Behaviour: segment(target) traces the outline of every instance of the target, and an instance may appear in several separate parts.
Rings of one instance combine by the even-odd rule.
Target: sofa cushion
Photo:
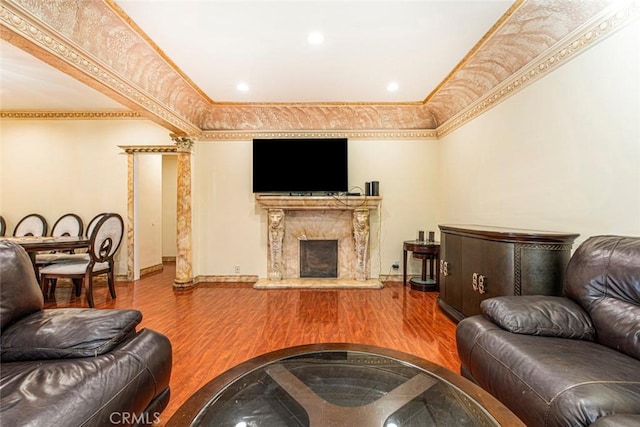
[[[595,342],[511,333],[498,327],[482,315],[464,318],[457,326],[456,335],[463,373],[501,401],[528,426],[588,426],[600,417],[617,413],[640,414],[640,361]]]
[[[143,329],[134,337],[125,341],[114,350],[101,356],[77,359],[54,359],[39,361],[3,362],[0,372],[0,424],[4,426],[93,426],[156,425],[160,412],[166,407],[172,362],[170,342],[166,337],[151,330]],[[140,415],[147,407],[153,410],[144,418]],[[140,423],[132,422],[134,414]]]
[[[29,256],[21,246],[8,240],[0,240],[0,329],[4,334],[4,329],[11,323],[34,312],[42,310],[44,303],[43,296],[36,278],[34,267]]]
[[[481,310],[489,319],[502,328],[510,332],[522,334],[589,340],[593,341],[595,337],[595,330],[587,313],[576,303],[566,298],[553,296],[526,295],[528,296],[507,296],[491,298],[481,302]]]
[[[596,330],[598,342],[640,360],[640,237],[614,236],[595,236],[588,239],[577,248],[567,267],[564,288],[565,295],[577,302],[588,312]]]
[[[73,308],[44,310],[33,314],[14,323],[4,330],[0,339],[1,348],[0,353],[1,362],[50,359],[93,357],[109,352],[130,335],[135,333],[136,326],[141,322],[142,314],[137,310],[104,310]]]

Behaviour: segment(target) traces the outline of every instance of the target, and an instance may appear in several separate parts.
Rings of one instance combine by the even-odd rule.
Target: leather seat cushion
[[[617,351],[590,341],[515,334],[498,327],[482,316],[474,316],[462,320],[457,327],[458,346],[464,373],[496,397],[514,412],[528,425],[588,425],[600,417],[613,413],[640,413],[640,361]]]
[[[95,357],[72,359],[52,359],[39,362],[15,362],[3,363],[0,372],[0,418],[5,426],[42,426],[118,425],[121,421],[123,414],[141,413],[152,400],[168,390],[172,363],[171,344],[166,337],[151,330],[145,329],[110,353]],[[151,414],[149,425],[153,421],[156,414]],[[157,407],[158,413],[164,407]]]
[[[2,362],[66,358],[93,357],[109,352],[129,336],[135,333],[135,329],[142,319],[142,313],[136,310],[102,310],[66,308],[68,309],[44,310],[21,319],[2,331],[0,353]]]

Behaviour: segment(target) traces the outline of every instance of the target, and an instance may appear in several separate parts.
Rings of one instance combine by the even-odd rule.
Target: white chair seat
[[[87,270],[88,262],[80,261],[75,262],[62,262],[50,264],[40,269],[40,274],[52,274],[75,275],[83,275]],[[109,271],[109,266],[108,262],[104,262],[100,263],[96,263],[92,268],[93,273],[97,273]]]
[[[88,263],[90,260],[90,255],[87,253],[69,253],[58,252],[54,253],[45,253],[36,255],[36,264],[48,264],[70,262],[83,262]]]

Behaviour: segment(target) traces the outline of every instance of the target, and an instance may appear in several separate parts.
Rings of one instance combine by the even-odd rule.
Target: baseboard
[[[165,263],[175,263],[176,261],[176,257],[174,256],[163,256],[162,258],[162,262]]]
[[[403,280],[403,276],[401,275],[394,275],[390,274],[384,275],[381,274],[379,277],[382,282],[402,282]]]
[[[151,273],[164,270],[163,269],[163,263],[144,268],[143,267],[140,271],[140,276],[142,277]]]
[[[227,283],[234,282],[238,282],[255,283],[259,278],[255,275],[208,275],[206,276],[199,276],[195,277],[193,281],[194,283],[211,282],[223,282]]]

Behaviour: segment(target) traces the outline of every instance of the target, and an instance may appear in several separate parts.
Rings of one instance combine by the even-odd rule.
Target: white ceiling
[[[217,102],[376,102],[421,102],[432,92],[512,5],[512,0],[315,1],[175,0],[115,0],[116,4],[141,28],[165,55],[208,97]],[[126,109],[121,105],[4,41],[0,41],[0,110],[86,111]],[[309,31],[321,31],[326,39],[322,45],[314,46],[306,42]],[[251,87],[247,92],[239,92],[235,87],[241,80]],[[396,81],[400,87],[395,93],[386,90],[390,81]]]

